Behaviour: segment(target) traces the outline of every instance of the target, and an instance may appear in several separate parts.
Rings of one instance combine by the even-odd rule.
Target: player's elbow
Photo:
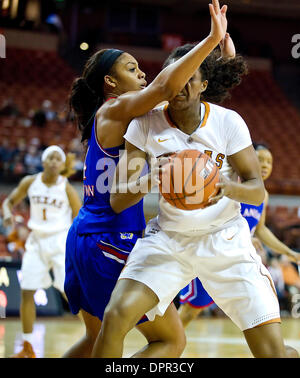
[[[264,202],[265,196],[265,189],[263,185],[262,185],[255,191],[255,195],[253,199],[253,205],[258,206],[259,206]]]
[[[175,97],[178,93],[181,90],[177,88],[177,85],[175,85],[169,81],[167,80],[160,80],[155,84],[156,86],[155,90],[159,97],[161,101],[169,101]]]
[[[120,201],[117,195],[113,194],[111,194],[110,197],[110,205],[115,214],[120,214],[124,209],[122,205],[123,201]]]

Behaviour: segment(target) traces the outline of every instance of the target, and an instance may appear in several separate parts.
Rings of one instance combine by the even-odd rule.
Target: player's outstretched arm
[[[102,145],[108,146],[117,144],[115,140],[111,141],[115,134],[112,130],[112,121],[118,122],[115,128],[118,135],[124,136],[128,123],[134,118],[143,115],[152,109],[161,102],[170,100],[178,94],[194,74],[195,72],[206,58],[220,42],[224,38],[227,28],[227,21],[226,16],[227,6],[225,5],[220,9],[219,0],[213,0],[209,6],[211,18],[211,30],[208,36],[194,47],[190,52],[165,68],[158,75],[148,87],[138,92],[129,92],[120,96],[114,100],[106,103],[100,108],[97,114],[97,134],[106,137],[101,140]]]
[[[232,39],[231,38],[229,33],[226,33],[224,38],[221,41],[219,45],[220,46],[221,54],[221,59],[227,61],[236,57],[236,51],[235,46]]]
[[[120,160],[115,172],[114,180],[114,184],[111,190],[110,201],[111,206],[115,213],[120,213],[126,209],[140,202],[143,198],[153,187],[159,183],[159,172],[162,172],[163,168],[159,168],[158,162],[156,162],[152,165],[149,173],[142,177],[141,174],[145,166],[147,157],[146,153],[128,142],[126,142],[126,152]]]
[[[3,219],[4,225],[5,227],[14,225],[13,224],[13,216],[12,212],[14,207],[20,203],[24,198],[26,198],[28,190],[30,186],[34,180],[36,176],[34,175],[30,175],[32,176],[27,176],[22,179],[19,184],[4,201],[2,205],[3,215]]]
[[[265,224],[266,216],[266,211],[268,203],[268,194],[266,191],[266,195],[264,203],[264,209],[260,220],[256,228],[255,232],[255,236],[264,244],[273,251],[279,254],[283,254],[289,257],[293,262],[300,263],[300,253],[295,252],[277,238],[272,232]]]

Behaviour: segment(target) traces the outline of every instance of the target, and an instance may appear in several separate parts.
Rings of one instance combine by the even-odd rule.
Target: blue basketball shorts
[[[72,314],[76,314],[82,309],[92,315],[98,317],[102,322],[105,309],[110,299],[113,290],[129,254],[133,248],[138,238],[142,237],[142,232],[136,233],[122,233],[118,232],[110,233],[86,234],[77,234],[77,228],[75,221],[69,231],[66,244],[66,255],[65,266],[66,272],[64,288]],[[139,323],[149,320],[145,316]]]
[[[189,285],[188,285],[180,291],[180,304],[184,304],[187,303],[191,306],[195,308],[204,308],[209,306],[213,304],[214,302],[213,300],[208,294],[202,285],[201,281],[197,278],[195,278],[195,279],[191,281]]]

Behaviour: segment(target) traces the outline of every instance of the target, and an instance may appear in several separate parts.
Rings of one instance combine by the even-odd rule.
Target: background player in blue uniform
[[[300,263],[300,254],[292,250],[278,239],[268,228],[265,224],[267,204],[269,196],[267,190],[266,192],[264,201],[260,206],[256,206],[247,204],[241,204],[241,213],[248,223],[252,237],[252,241],[256,249],[258,254],[262,255],[265,253],[263,245],[264,244],[273,251],[282,254],[286,255],[294,262]],[[180,305],[179,312],[184,328],[203,311],[207,307],[214,303],[213,299],[208,294],[203,287],[199,279],[195,279],[180,292]],[[262,177],[264,181],[269,178],[272,172],[273,162],[273,158],[271,153],[267,146],[260,144],[254,146],[256,150],[260,164]]]
[[[86,335],[63,356],[66,357],[91,357],[93,346],[100,329],[104,310],[109,300],[112,291],[129,254],[137,239],[141,237],[145,225],[142,202],[119,214],[115,214],[110,207],[109,194],[115,167],[119,159],[119,155],[124,143],[123,136],[131,119],[146,113],[162,101],[172,99],[183,88],[206,57],[215,48],[225,35],[227,24],[224,12],[216,11],[211,8],[212,28],[209,37],[199,44],[187,55],[162,71],[152,83],[146,88],[145,74],[139,69],[137,61],[130,55],[118,50],[103,50],[95,54],[88,62],[81,78],[77,79],[74,83],[71,95],[71,104],[78,119],[79,127],[82,132],[82,140],[88,142],[84,173],[84,205],[69,232],[66,251],[66,274],[65,289],[72,312],[75,314],[81,311],[86,327]],[[156,321],[139,324],[138,328],[148,340],[148,345],[135,356],[144,357],[180,357],[185,345],[184,332],[175,306],[171,303],[164,317],[157,317]],[[215,9],[219,9],[218,1],[214,0]],[[151,171],[146,178],[151,183]]]

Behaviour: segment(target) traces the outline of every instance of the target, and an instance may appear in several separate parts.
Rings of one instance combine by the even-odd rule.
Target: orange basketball
[[[216,165],[209,156],[197,150],[184,150],[169,157],[169,162],[163,166],[164,171],[160,176],[160,191],[166,201],[177,208],[184,210],[195,210],[207,206],[209,197],[216,194],[218,190],[214,185],[219,182],[219,170]]]

